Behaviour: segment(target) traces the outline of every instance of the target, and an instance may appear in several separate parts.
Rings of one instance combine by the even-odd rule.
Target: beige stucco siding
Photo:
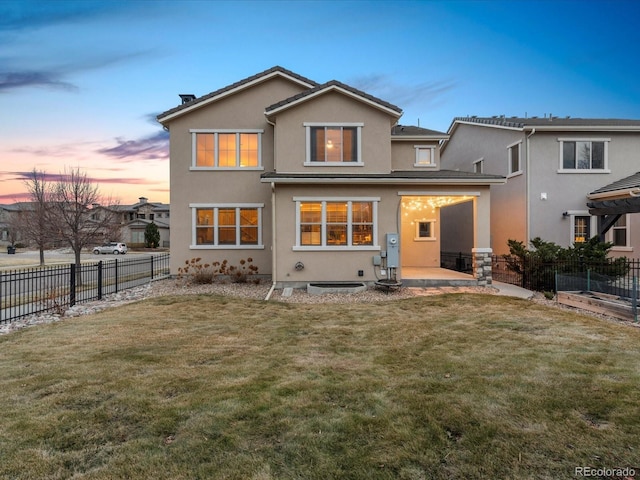
[[[220,261],[226,259],[232,264],[238,265],[239,260],[251,257],[261,274],[271,274],[271,211],[269,186],[260,183],[260,174],[273,168],[273,127],[265,120],[264,107],[302,91],[299,86],[277,77],[268,81],[210,104],[171,121],[170,130],[171,251],[171,273],[176,274],[185,261],[195,258],[201,258],[203,262]],[[191,204],[220,204],[263,204],[262,217],[262,236],[263,248],[256,250],[230,249],[192,249],[192,209]],[[192,158],[192,129],[264,129],[261,146],[262,170],[239,171],[231,170],[191,170]]]
[[[276,170],[281,173],[294,173],[305,172],[326,173],[337,170],[341,173],[388,173],[390,169],[390,161],[391,155],[389,137],[391,122],[390,116],[379,110],[336,92],[330,92],[279,113],[275,119],[276,127]],[[305,123],[347,123],[362,124],[361,155],[363,166],[336,166],[336,162],[315,166],[305,166],[306,152],[306,136]]]
[[[391,143],[392,170],[398,171],[419,170],[438,170],[440,167],[440,151],[438,142],[434,141],[399,140],[393,140]],[[432,167],[415,167],[416,153],[416,146],[433,147],[435,161]]]

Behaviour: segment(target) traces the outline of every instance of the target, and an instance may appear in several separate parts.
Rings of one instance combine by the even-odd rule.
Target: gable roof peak
[[[236,91],[256,84],[278,75],[289,79],[307,88],[315,87],[319,83],[277,65],[268,69],[238,81],[214,91],[200,97],[190,94],[186,95],[186,102],[185,95],[181,95],[182,104],[175,107],[162,113],[156,117],[159,122],[162,123],[193,109],[198,108]]]

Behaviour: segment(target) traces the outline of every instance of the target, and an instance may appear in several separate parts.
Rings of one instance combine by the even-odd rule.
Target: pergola
[[[587,206],[591,215],[598,216],[598,234],[601,241],[604,241],[606,232],[615,224],[622,215],[632,213],[640,213],[640,171],[630,176],[617,181],[590,193],[587,197],[589,199]]]

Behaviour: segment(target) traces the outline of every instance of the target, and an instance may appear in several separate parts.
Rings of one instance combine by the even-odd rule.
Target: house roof
[[[461,117],[455,117],[449,129],[450,134],[456,124],[462,123],[483,125],[492,127],[505,128],[524,130],[534,129],[539,130],[625,130],[640,131],[640,119],[610,119],[560,117],[551,115],[543,117],[508,117],[501,115],[502,116],[482,117],[473,116]]]
[[[396,125],[392,127],[391,133],[392,139],[403,139],[412,140],[418,138],[426,138],[438,140],[448,139],[449,135],[443,132],[414,126]]]
[[[287,78],[307,88],[311,88],[318,85],[316,82],[279,66],[275,66],[271,68],[219,89],[210,93],[194,99],[176,107],[166,111],[157,116],[157,120],[162,123],[177,117],[187,112],[198,108],[231,94],[259,83],[276,76]]]
[[[338,91],[344,94],[358,99],[373,106],[386,111],[399,118],[403,113],[401,108],[336,80],[332,80],[323,84],[319,85],[269,106],[265,110],[265,115],[272,115],[331,91]]]
[[[630,192],[640,193],[640,172],[639,172],[614,182],[600,188],[592,192],[587,196],[590,198],[595,198],[605,196],[610,196],[614,194],[624,195]]]
[[[318,184],[335,183],[341,183],[412,184],[454,184],[483,185],[502,184],[506,181],[505,177],[499,175],[483,174],[453,170],[432,170],[428,171],[394,171],[387,174],[377,173],[288,173],[266,172],[261,175],[261,183],[314,183]]]

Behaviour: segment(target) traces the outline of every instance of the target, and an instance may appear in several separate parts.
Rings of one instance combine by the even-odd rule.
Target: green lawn
[[[640,329],[506,297],[456,294],[365,304],[280,304],[201,295],[157,298],[0,337],[0,460],[0,479],[336,479],[574,479],[574,467],[640,467]]]

